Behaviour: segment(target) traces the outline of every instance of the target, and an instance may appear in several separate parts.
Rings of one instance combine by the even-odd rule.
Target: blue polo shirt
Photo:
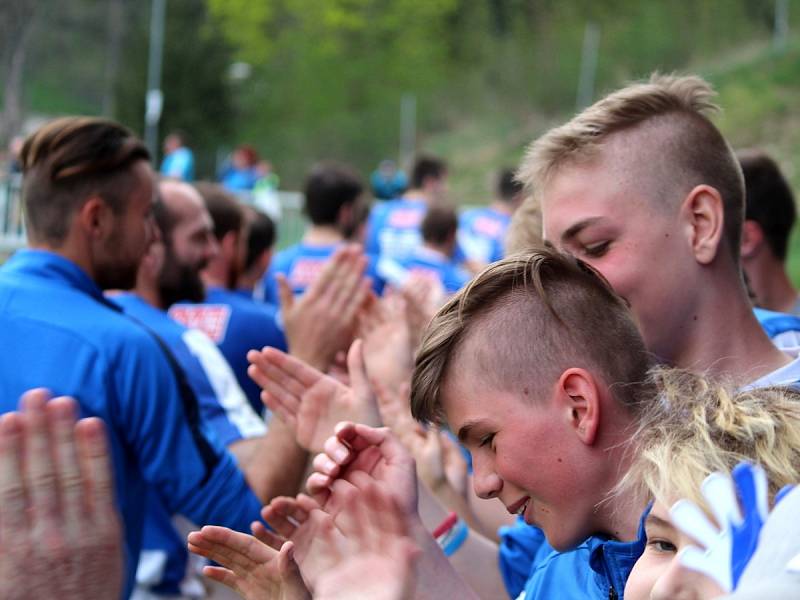
[[[365,252],[384,258],[399,260],[410,255],[413,250],[421,245],[422,241],[420,227],[422,221],[427,211],[427,203],[421,199],[403,198],[377,204],[373,207],[368,219],[366,230]]]
[[[408,276],[415,274],[431,278],[440,282],[447,293],[452,294],[461,289],[471,278],[468,272],[442,253],[430,249],[422,246],[413,250],[409,257],[398,261],[399,265],[405,270]]]
[[[276,275],[281,274],[286,277],[294,295],[301,295],[319,275],[330,258],[341,244],[314,245],[305,243],[300,243],[289,247],[276,254],[262,280],[262,284],[259,296],[265,302],[274,306],[278,306],[280,302]],[[378,295],[382,294],[385,283],[384,279],[378,274],[376,258],[367,254],[368,263],[364,274],[371,279],[373,291]]]
[[[230,456],[203,435],[196,398],[177,377],[177,366],[165,344],[106,300],[98,287],[79,266],[57,254],[39,250],[21,250],[0,268],[0,346],[7,349],[0,364],[0,413],[16,410],[19,397],[28,389],[47,386],[56,395],[72,395],[79,403],[81,417],[96,416],[106,422],[115,478],[117,503],[124,523],[126,559],[124,597],[130,595],[142,542],[145,506],[142,500],[150,487],[158,490],[170,514],[179,513],[198,524],[216,524],[246,531],[261,507]]]
[[[458,245],[465,258],[477,261],[481,263],[490,263],[500,260],[504,254],[504,242],[511,217],[490,207],[483,207],[465,211],[460,215],[457,235]]]
[[[278,321],[278,312],[274,306],[257,302],[234,291],[210,285],[206,290],[206,300],[200,304],[178,303],[169,308],[169,315],[187,327],[199,329],[205,333],[215,342],[230,365],[251,405],[257,413],[263,414],[264,406],[260,399],[261,388],[247,375],[248,362],[246,356],[250,349],[262,349],[265,345],[287,351],[286,340]]]
[[[623,599],[625,584],[635,563],[643,552],[646,542],[644,531],[644,521],[649,511],[649,507],[641,517],[636,541],[621,542],[604,535],[593,535],[574,549],[566,552],[559,552],[550,547],[540,529],[526,524],[520,517],[514,526],[501,528],[500,568],[510,597],[522,600],[535,600],[555,598],[567,600],[594,600]]]

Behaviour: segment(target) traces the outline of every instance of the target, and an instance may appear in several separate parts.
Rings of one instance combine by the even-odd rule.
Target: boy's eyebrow
[[[578,222],[569,227],[561,236],[562,243],[567,242],[574,238],[579,233],[584,229],[593,224],[603,219],[602,215],[594,217],[589,217]]]
[[[481,420],[477,419],[475,420],[469,420],[462,425],[457,434],[458,439],[461,443],[465,443],[469,437],[474,427],[480,424]]]

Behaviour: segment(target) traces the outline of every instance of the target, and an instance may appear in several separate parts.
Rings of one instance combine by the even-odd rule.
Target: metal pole
[[[600,28],[594,23],[590,22],[586,24],[583,44],[579,78],[576,102],[576,110],[579,111],[591,104],[593,98],[598,58],[598,54],[600,35]]]
[[[773,48],[777,51],[781,51],[785,50],[788,42],[789,24],[789,4],[788,0],[776,0],[775,5],[775,18],[774,25]]]
[[[151,7],[151,16],[149,49],[147,91],[145,113],[145,143],[151,153],[154,163],[158,161],[158,125],[160,120],[163,104],[163,94],[160,88],[164,37],[164,29],[166,6],[166,0],[152,0]]]
[[[411,93],[406,93],[401,96],[400,119],[400,142],[398,163],[401,167],[405,165],[409,162],[415,151],[416,139],[416,96]]]

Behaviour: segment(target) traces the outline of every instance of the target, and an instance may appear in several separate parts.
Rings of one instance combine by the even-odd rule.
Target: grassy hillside
[[[796,37],[784,52],[776,53],[768,43],[750,45],[712,64],[699,64],[692,68],[709,79],[719,91],[718,101],[723,110],[716,121],[735,148],[761,147],[776,157],[795,188],[800,193],[800,113],[797,109],[800,104],[800,38]],[[451,165],[451,192],[458,203],[479,204],[489,199],[491,174],[503,166],[515,166],[521,158],[525,145],[551,126],[569,117],[569,110],[558,118],[546,118],[539,115],[498,113],[487,106],[486,111],[463,123],[455,129],[423,140],[425,148],[448,158]],[[800,235],[795,228],[788,267],[795,281],[800,285]]]

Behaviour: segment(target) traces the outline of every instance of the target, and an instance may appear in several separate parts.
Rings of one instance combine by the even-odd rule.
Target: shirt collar
[[[595,578],[601,582],[609,584],[614,587],[619,597],[622,597],[628,577],[635,563],[643,553],[646,543],[646,537],[644,527],[645,520],[652,507],[651,503],[645,510],[640,519],[636,540],[629,542],[623,542],[611,539],[605,539],[598,537],[593,537],[589,544],[590,554],[590,567],[594,572]]]
[[[26,248],[16,252],[5,265],[4,270],[25,273],[35,277],[51,281],[57,281],[82,292],[109,307],[119,312],[119,307],[104,297],[102,291],[83,269],[75,263],[59,254],[47,250]]]

